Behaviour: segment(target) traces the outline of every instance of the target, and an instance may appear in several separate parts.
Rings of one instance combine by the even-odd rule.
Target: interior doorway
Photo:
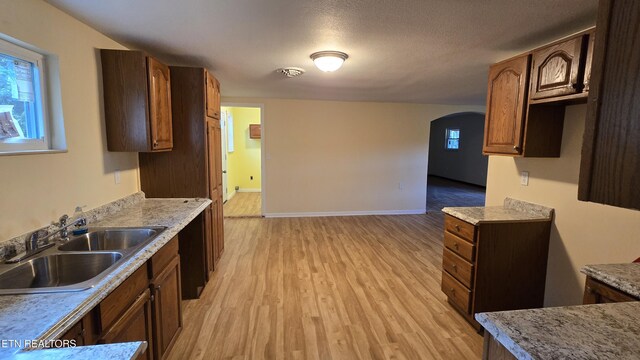
[[[225,218],[243,217],[261,217],[263,213],[264,196],[263,181],[263,141],[262,137],[263,117],[263,105],[228,104],[223,103],[221,110],[221,130],[224,134],[222,142],[222,155],[224,214]]]
[[[431,121],[430,126],[427,195],[427,211],[440,211],[443,207],[452,206],[484,206],[488,163],[488,157],[482,154],[482,150],[484,134],[484,114],[469,112],[451,114]]]

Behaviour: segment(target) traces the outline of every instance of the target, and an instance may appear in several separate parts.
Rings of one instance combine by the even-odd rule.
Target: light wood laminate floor
[[[229,200],[223,205],[223,213],[225,218],[261,217],[261,192],[238,192]]]
[[[450,306],[440,288],[442,252],[442,214],[435,211],[426,215],[263,219],[225,219],[225,252],[213,279],[204,290],[201,299],[184,301],[184,328],[170,354],[168,359],[480,359],[483,339]]]

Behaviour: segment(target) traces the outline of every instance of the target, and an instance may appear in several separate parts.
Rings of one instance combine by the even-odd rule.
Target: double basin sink
[[[130,257],[164,231],[165,227],[145,227],[143,228],[90,228],[88,233],[72,237],[68,242],[50,248],[31,258],[12,265],[0,265],[0,294],[18,294],[75,291],[81,291],[92,287],[105,277],[122,262]]]

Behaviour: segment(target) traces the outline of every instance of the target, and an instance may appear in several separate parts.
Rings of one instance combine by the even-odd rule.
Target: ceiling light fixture
[[[346,53],[338,51],[321,51],[311,54],[310,56],[317,68],[325,72],[332,72],[338,70],[342,66],[344,62],[348,57]]]

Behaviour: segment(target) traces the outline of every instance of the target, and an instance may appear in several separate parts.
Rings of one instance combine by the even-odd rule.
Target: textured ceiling
[[[246,0],[109,0],[49,0],[48,2],[128,46],[146,50],[171,64],[202,66],[212,69],[221,82],[223,96],[410,102],[454,104],[482,104],[485,100],[488,64],[594,25],[598,0],[270,0],[266,1]],[[314,67],[309,55],[319,50],[339,50],[350,54],[343,68],[334,73],[323,73]],[[303,67],[307,72],[298,78],[286,78],[274,70],[288,66]]]

